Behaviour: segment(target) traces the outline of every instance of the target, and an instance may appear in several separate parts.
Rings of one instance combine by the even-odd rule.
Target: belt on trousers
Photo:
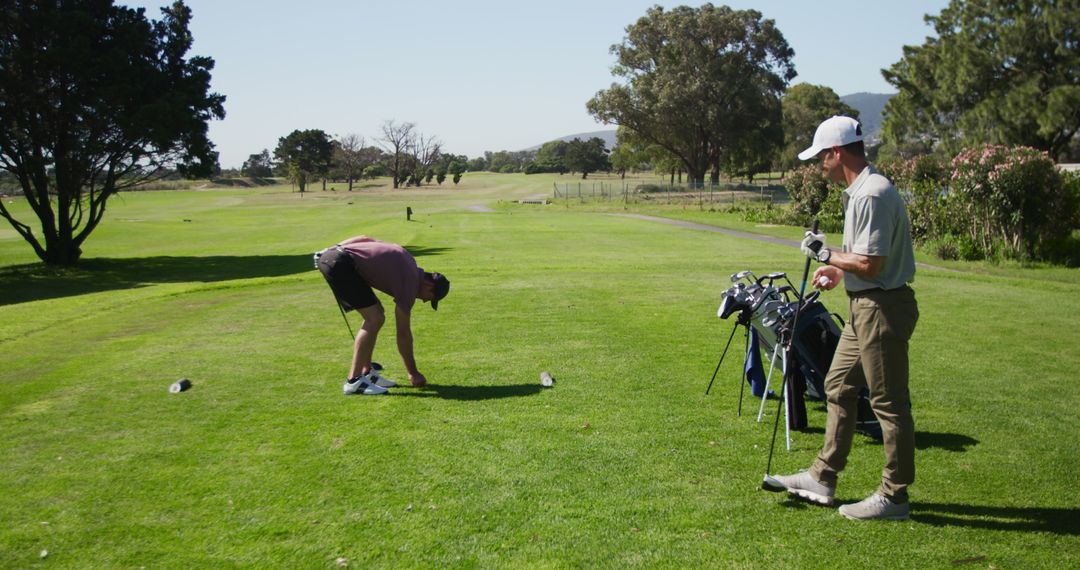
[[[909,286],[905,284],[905,285],[894,289],[874,288],[856,291],[846,291],[849,298],[857,298],[878,293],[889,293],[910,290]]]

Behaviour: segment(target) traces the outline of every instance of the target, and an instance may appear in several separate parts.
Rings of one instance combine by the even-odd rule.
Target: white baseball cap
[[[864,140],[860,123],[855,119],[844,116],[834,116],[820,123],[814,135],[812,145],[797,156],[801,160],[808,160],[814,157],[823,150],[829,149],[835,146],[844,146],[851,143]]]

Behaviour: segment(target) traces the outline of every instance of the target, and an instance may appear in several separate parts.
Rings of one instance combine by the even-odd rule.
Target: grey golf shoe
[[[388,393],[388,389],[373,383],[367,375],[363,375],[358,377],[346,380],[343,386],[343,391],[345,395],[353,395],[357,394],[368,395],[379,395]]]
[[[854,520],[905,520],[909,519],[910,508],[909,503],[895,503],[879,493],[875,493],[858,503],[844,505],[839,508],[839,513],[849,519]]]
[[[803,499],[826,506],[830,506],[834,503],[835,486],[830,486],[816,480],[805,470],[795,474],[784,476],[771,476],[766,478],[766,485],[768,489],[777,492],[786,490],[791,494]]]

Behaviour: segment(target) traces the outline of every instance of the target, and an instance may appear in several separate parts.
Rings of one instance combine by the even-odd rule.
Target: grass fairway
[[[561,206],[517,205],[513,199],[550,194],[552,177],[468,174],[458,188],[290,193],[288,188],[130,193],[112,202],[104,224],[89,240],[82,269],[43,271],[19,237],[0,231],[0,567],[369,567],[884,567],[1059,568],[1080,566],[1080,506],[1075,494],[1080,408],[1080,280],[1076,271],[1019,271],[1010,277],[923,268],[915,283],[922,315],[911,350],[919,470],[910,522],[854,524],[835,512],[760,491],[775,404],[765,424],[735,415],[740,359],[728,358],[709,397],[702,394],[732,324],[714,316],[720,293],[734,270],[787,271],[797,282],[803,263],[793,248]],[[326,284],[311,266],[311,251],[361,232],[407,245],[424,268],[445,273],[454,285],[437,313],[418,303],[413,319],[418,363],[432,384],[427,389],[395,388],[389,397],[342,397],[351,344]],[[837,499],[855,502],[875,489],[882,465],[881,446],[858,437]],[[786,473],[810,465],[821,443],[825,410],[811,403],[809,432],[795,434],[793,451],[778,450],[773,470]],[[389,323],[375,354],[391,378],[405,379]],[[846,317],[843,293],[834,290],[823,301]],[[167,386],[180,377],[192,379],[192,390],[173,396]],[[557,377],[554,389],[541,389],[537,377],[545,369]]]

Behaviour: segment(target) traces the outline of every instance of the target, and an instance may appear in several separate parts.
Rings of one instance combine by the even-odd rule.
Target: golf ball
[[[819,278],[818,282],[819,286],[824,287],[828,286],[830,281],[829,281],[828,277],[824,276],[823,276]]]

